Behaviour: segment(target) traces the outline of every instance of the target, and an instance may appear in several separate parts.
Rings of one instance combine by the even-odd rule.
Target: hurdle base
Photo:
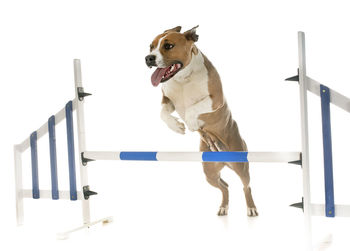
[[[104,225],[108,224],[112,222],[113,222],[113,217],[109,216],[111,217],[106,217],[99,220],[94,221],[89,223],[87,223],[82,226],[69,230],[65,232],[61,232],[56,234],[56,238],[59,240],[65,240],[69,238],[70,234],[83,229],[88,228],[94,225],[101,223]]]

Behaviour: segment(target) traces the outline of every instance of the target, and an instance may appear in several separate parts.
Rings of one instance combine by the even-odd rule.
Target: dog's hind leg
[[[218,213],[219,216],[227,215],[228,210],[229,194],[228,187],[227,183],[223,180],[222,180],[220,176],[220,172],[224,165],[223,163],[207,162],[203,162],[202,165],[203,165],[203,169],[207,179],[208,183],[217,188],[221,190],[222,194],[222,200]]]
[[[243,184],[243,189],[245,196],[247,208],[247,215],[250,216],[258,216],[258,212],[255,205],[252,195],[250,185],[249,187],[250,179],[249,168],[249,164],[250,163],[247,162],[243,163],[227,163],[228,166],[235,171],[240,178]]]
[[[203,169],[207,179],[208,183],[217,188],[221,190],[222,194],[222,202],[218,212],[219,217],[220,216],[227,215],[228,211],[229,193],[228,189],[228,185],[220,176],[220,172],[223,168],[225,165],[225,163],[219,162],[203,162],[202,165],[203,165]],[[201,139],[200,150],[201,151],[210,151],[208,144],[202,140]]]

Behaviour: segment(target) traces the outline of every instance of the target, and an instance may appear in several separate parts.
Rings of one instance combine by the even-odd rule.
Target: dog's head
[[[152,75],[151,80],[153,86],[158,86],[160,82],[164,82],[175,76],[180,70],[184,68],[190,63],[192,56],[192,51],[196,50],[194,46],[194,42],[198,41],[198,35],[196,34],[196,30],[197,26],[181,34],[181,26],[176,27],[165,31],[163,33],[155,37],[153,41],[150,46],[150,54],[146,56],[145,60],[148,67],[152,68],[153,66],[158,67]]]

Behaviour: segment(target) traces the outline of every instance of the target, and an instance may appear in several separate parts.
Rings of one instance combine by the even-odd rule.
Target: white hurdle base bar
[[[76,232],[83,229],[88,228],[91,226],[101,223],[103,224],[107,224],[113,222],[113,217],[107,217],[96,221],[90,222],[85,224],[80,227],[75,228],[68,231],[57,233],[56,237],[58,238],[56,239],[63,240],[68,239],[70,234],[74,232]]]
[[[335,209],[334,210],[337,217],[350,217],[350,205],[335,205]],[[317,204],[311,203],[311,214],[314,216],[325,216],[325,204]]]
[[[40,194],[40,199],[52,199],[52,191],[50,190],[39,190]],[[32,193],[33,193],[32,189],[26,189],[22,190],[22,197],[32,199],[33,197]],[[59,191],[59,198],[62,199],[70,200],[70,191]],[[82,192],[77,191],[77,200],[83,200],[84,198],[84,196]]]
[[[130,152],[124,151],[120,152],[102,151],[87,151],[82,154],[83,158],[83,161],[104,160],[116,160],[139,161],[185,161],[208,162],[287,162],[296,163],[301,161],[301,152]]]

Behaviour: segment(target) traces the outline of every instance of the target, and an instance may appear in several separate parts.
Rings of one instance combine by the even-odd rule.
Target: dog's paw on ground
[[[216,214],[219,216],[224,216],[228,214],[228,206],[222,207],[222,205],[219,209],[218,213]]]
[[[256,208],[247,208],[247,216],[251,217],[255,217],[258,216],[258,212]]]

